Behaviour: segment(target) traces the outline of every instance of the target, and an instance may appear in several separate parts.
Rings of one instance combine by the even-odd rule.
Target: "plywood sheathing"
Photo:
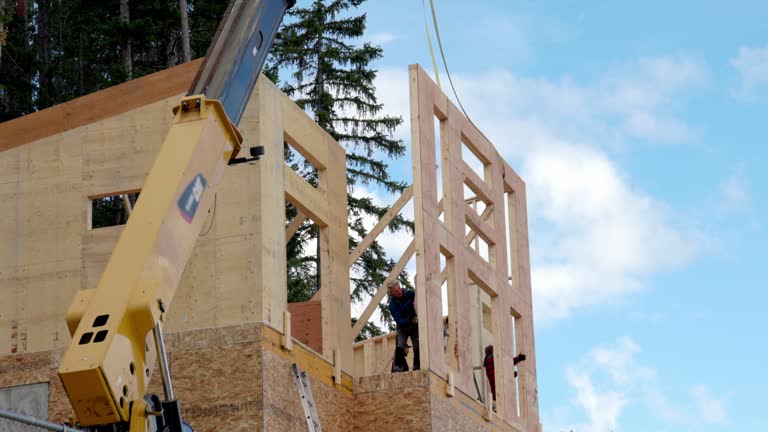
[[[333,366],[317,354],[297,343],[292,352],[284,352],[278,345],[280,334],[275,330],[258,323],[166,334],[166,339],[175,393],[181,404],[184,417],[199,431],[293,431],[305,426],[299,396],[291,375],[291,364],[296,363],[310,374],[310,381],[324,430],[333,431],[352,431],[353,406],[352,377],[345,374],[341,386],[332,382]],[[50,385],[49,420],[57,422],[68,421],[72,411],[56,372],[62,350],[0,356],[0,388],[48,381]],[[159,373],[155,371],[149,391],[162,396],[162,386]]]
[[[292,337],[310,347],[317,352],[322,353],[322,326],[321,301],[309,301],[303,302],[288,303],[288,310],[291,314],[291,329]]]
[[[72,412],[63,387],[60,382],[56,373],[63,351],[58,350],[7,356],[0,356],[0,388],[7,387],[48,382],[49,386],[48,417],[51,421],[60,422],[67,421]]]
[[[432,431],[477,431],[512,432],[525,431],[538,432],[538,429],[528,429],[519,419],[512,422],[505,421],[494,412],[490,421],[486,421],[483,417],[484,406],[478,401],[460,391],[456,391],[453,397],[446,397],[445,392],[446,381],[433,373],[430,380],[431,396],[431,417]]]
[[[264,431],[293,431],[306,430],[307,426],[303,411],[291,370],[291,363],[286,359],[270,350],[264,350],[264,404],[265,418]],[[353,431],[351,414],[353,405],[353,396],[345,394],[324,383],[310,374],[309,378],[311,390],[316,403],[323,430],[336,431]]]
[[[86,125],[166,98],[186,91],[202,61],[198,60],[190,62],[112,87],[0,124],[0,152],[21,145]]]
[[[425,431],[437,431],[431,425],[430,404],[429,371],[416,371],[411,372],[359,378],[355,387],[355,429],[374,432]]]
[[[475,394],[472,378],[476,346],[472,346],[471,326],[480,326],[470,308],[470,282],[482,288],[491,298],[491,322],[496,370],[498,411],[509,424],[524,422],[528,431],[538,427],[538,413],[530,277],[524,183],[488,140],[457,108],[418,65],[411,65],[409,70],[413,151],[415,228],[416,234],[417,296],[425,301],[418,301],[419,322],[422,364],[444,380],[453,372],[456,387],[466,394]],[[521,416],[517,415],[513,358],[516,354],[512,334],[513,315],[518,317],[517,350],[531,354],[520,369],[519,387],[522,398]],[[448,346],[444,348],[440,254],[446,256],[447,294],[449,328]],[[467,225],[488,244],[487,260],[471,249],[466,241]],[[465,203],[464,188],[469,188],[487,207],[481,216]],[[482,177],[473,171],[462,156],[465,144],[483,165]],[[507,243],[512,251],[511,269],[508,273]],[[506,208],[505,194],[509,195],[511,204]],[[443,184],[438,188],[438,169]],[[440,221],[440,203],[445,216]],[[507,217],[511,223],[508,234],[506,227]],[[440,143],[434,142],[439,133]],[[439,130],[435,131],[437,117]]]

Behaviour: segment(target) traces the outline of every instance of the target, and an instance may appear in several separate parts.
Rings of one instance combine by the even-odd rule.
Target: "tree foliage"
[[[0,59],[0,121],[5,121],[124,82],[130,77],[123,58],[124,41],[130,41],[130,61],[133,79],[182,63],[182,50],[179,2],[158,0],[133,0],[129,2],[130,21],[126,22],[120,18],[120,0],[6,0],[0,11],[0,21],[4,24],[0,39],[5,41]],[[204,55],[226,7],[226,1],[208,0],[188,0],[192,58]]]

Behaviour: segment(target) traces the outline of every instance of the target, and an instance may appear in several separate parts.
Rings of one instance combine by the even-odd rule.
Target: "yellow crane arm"
[[[66,315],[72,340],[60,364],[59,375],[79,423],[96,431],[113,430],[140,432],[157,428],[173,432],[189,430],[182,423],[179,405],[173,395],[162,339],[163,322],[227,164],[259,159],[259,147],[251,147],[252,159],[236,158],[243,140],[236,129],[286,10],[295,4],[295,0],[231,0],[188,95],[175,110],[175,118],[145,183],[140,196],[96,288],[79,292]],[[165,392],[165,400],[145,395],[156,357],[159,361]]]
[[[153,354],[152,329],[163,320],[212,202],[214,189],[220,180],[227,164],[239,151],[242,138],[228,119],[219,102],[197,95],[184,98],[176,110],[174,121],[147,179],[139,199],[118,242],[96,289],[81,291],[68,311],[67,322],[73,339],[60,364],[59,375],[79,421],[84,426],[115,423],[131,420],[130,402],[141,405],[152,372]]]

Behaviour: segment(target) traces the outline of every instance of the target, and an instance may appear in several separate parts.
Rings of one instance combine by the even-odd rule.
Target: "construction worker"
[[[486,375],[490,384],[493,399],[494,403],[496,401],[495,380],[495,374],[493,354],[493,345],[488,345],[485,349],[485,357],[483,362],[483,366],[486,372]],[[520,352],[517,356],[513,357],[513,366],[517,366],[518,364],[526,359],[526,355]],[[516,369],[513,376],[517,379],[518,373]]]
[[[485,347],[485,357],[483,361],[483,366],[490,385],[493,401],[496,401],[495,380],[495,375],[493,353],[493,345],[489,345]]]
[[[394,362],[392,370],[396,372],[408,371],[406,362],[407,342],[410,337],[413,348],[413,370],[420,370],[419,347],[418,320],[415,308],[415,292],[412,290],[403,290],[399,282],[396,280],[391,282],[387,285],[390,298],[388,306],[391,314],[397,325],[397,330],[395,356]]]

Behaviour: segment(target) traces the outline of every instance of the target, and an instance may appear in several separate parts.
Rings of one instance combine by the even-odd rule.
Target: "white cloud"
[[[730,64],[738,71],[740,80],[739,88],[735,92],[735,96],[748,99],[754,98],[762,85],[768,84],[768,47],[761,48],[741,47],[737,56],[730,60]]]
[[[720,209],[723,213],[740,212],[749,212],[751,208],[751,198],[747,186],[747,180],[743,168],[739,168],[727,178],[722,181],[719,186],[719,191],[722,198]]]
[[[728,417],[723,398],[717,398],[710,389],[702,385],[696,385],[691,390],[690,409],[684,410],[669,400],[662,390],[663,386],[658,380],[656,369],[638,361],[641,351],[640,346],[631,337],[623,336],[612,345],[595,347],[578,362],[566,369],[566,380],[575,394],[571,406],[581,411],[577,413],[560,406],[558,416],[557,423],[562,426],[558,430],[565,428],[585,432],[607,432],[621,429],[621,417],[627,409],[639,410],[664,422],[692,426],[704,423],[724,423]],[[575,416],[582,417],[586,420],[566,421]]]
[[[379,33],[374,33],[369,36],[369,42],[375,45],[385,45],[392,42],[392,41],[396,40],[396,36],[392,33],[386,32],[377,32]]]
[[[723,398],[717,398],[707,386],[703,385],[697,385],[692,389],[692,394],[699,416],[705,421],[709,423],[720,423],[724,422],[727,416]]]
[[[501,69],[470,77],[454,76],[459,94],[472,119],[519,172],[527,184],[531,241],[533,287],[536,321],[545,322],[567,317],[580,308],[619,300],[628,294],[644,288],[644,278],[656,272],[685,265],[707,246],[708,238],[692,228],[690,221],[680,221],[676,211],[632,184],[632,180],[610,156],[611,150],[636,142],[678,142],[695,139],[696,131],[674,115],[679,99],[687,92],[707,85],[708,75],[704,67],[685,57],[661,57],[630,62],[607,72],[592,83],[578,84],[569,77],[555,79],[522,77]],[[402,115],[406,122],[397,132],[398,137],[410,142],[408,79],[407,70],[382,69],[376,82],[377,92],[387,111]]]
[[[577,392],[577,403],[584,411],[590,423],[576,426],[576,430],[587,432],[604,432],[613,431],[617,426],[620,414],[627,403],[627,400],[624,394],[614,391],[602,391],[596,390],[591,377],[588,373],[578,372],[574,369],[567,370],[567,378],[569,383]]]
[[[534,151],[526,157],[522,174],[528,185],[528,196],[531,215],[546,224],[533,232],[534,240],[538,237],[545,239],[543,244],[533,243],[534,253],[533,277],[537,316],[544,320],[565,318],[576,308],[601,303],[642,288],[642,275],[685,264],[696,254],[699,243],[695,234],[672,226],[665,206],[644,193],[632,189],[616,165],[599,151],[573,146]]]

